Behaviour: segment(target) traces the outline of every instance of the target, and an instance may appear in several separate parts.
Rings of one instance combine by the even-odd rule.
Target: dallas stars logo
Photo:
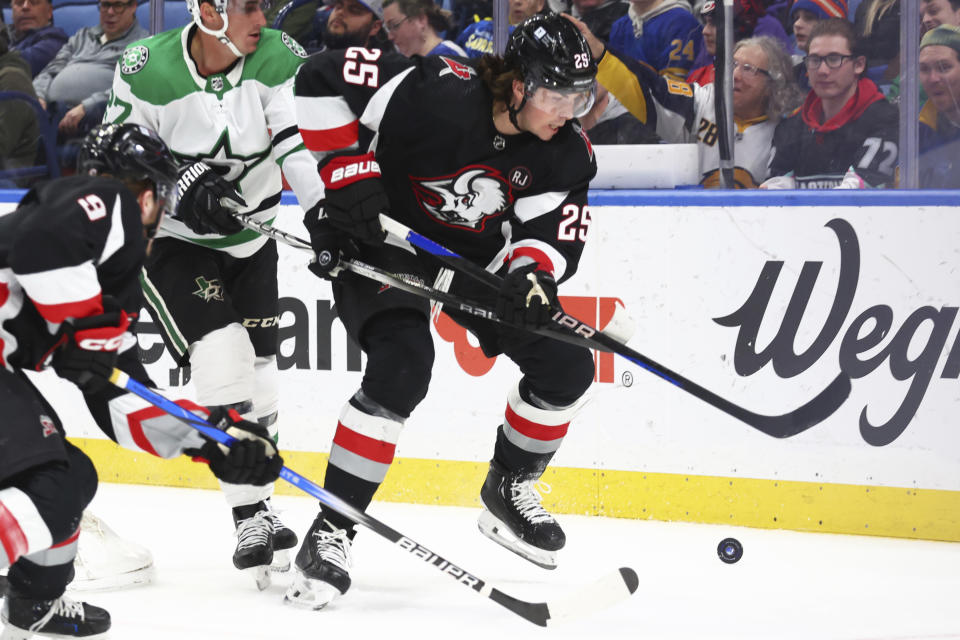
[[[139,45],[128,48],[124,51],[121,58],[121,73],[125,75],[134,74],[143,68],[147,63],[149,56],[149,51],[146,46]]]
[[[217,279],[209,280],[202,276],[195,278],[198,289],[192,293],[206,302],[213,301],[221,302],[224,300],[222,287]]]
[[[270,144],[263,150],[247,155],[233,152],[229,132],[225,129],[208,152],[202,152],[195,155],[189,155],[173,151],[173,154],[181,164],[201,160],[207,163],[229,182],[240,183],[250,170],[269,156],[271,152]]]

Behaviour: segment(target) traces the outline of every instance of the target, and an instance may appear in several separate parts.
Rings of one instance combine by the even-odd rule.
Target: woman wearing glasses
[[[389,38],[394,44],[398,52],[407,57],[414,55],[433,55],[466,56],[466,52],[458,45],[452,41],[441,38],[439,34],[451,29],[450,12],[442,9],[432,0],[385,0],[383,8],[383,26]]]
[[[650,66],[605,47],[580,21],[570,18],[586,37],[598,65],[598,82],[613,94],[639,120],[654,127],[664,141],[675,143],[696,142],[698,146],[700,184],[710,187],[719,185],[718,125],[714,107],[714,83],[704,86],[692,85],[662,76]],[[733,112],[737,130],[734,150],[736,188],[755,188],[767,178],[774,130],[783,114],[788,113],[799,103],[799,93],[793,80],[790,58],[778,41],[768,36],[743,39],[735,45],[733,56],[734,68]]]
[[[812,88],[799,112],[781,123],[774,134],[775,153],[771,165],[771,177],[762,188],[858,188],[892,186],[898,155],[898,112],[896,107],[886,101],[874,83],[862,76],[866,68],[866,57],[857,54],[857,43],[850,23],[841,19],[820,20],[810,33],[808,54],[805,63]]]

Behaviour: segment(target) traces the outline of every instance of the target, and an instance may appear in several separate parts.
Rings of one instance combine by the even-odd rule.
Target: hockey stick
[[[625,345],[619,341],[562,312],[558,312],[553,318],[554,322],[568,332],[574,332],[587,340],[593,347],[612,351],[672,384],[769,436],[783,438],[794,436],[820,423],[832,414],[849,395],[851,388],[850,378],[842,372],[823,390],[815,397],[800,407],[788,413],[779,415],[763,415],[748,410],[727,400]],[[437,257],[452,268],[494,288],[499,289],[502,281],[500,277],[390,218],[381,214],[380,218],[383,227],[389,234]]]
[[[634,593],[639,585],[638,576],[632,568],[624,567],[570,596],[550,602],[529,602],[512,597],[382,522],[359,510],[308,479],[284,466],[280,472],[280,477],[356,523],[362,525],[393,543],[403,550],[450,577],[534,624],[544,626],[562,620],[573,618],[610,605]],[[111,383],[138,396],[213,440],[228,446],[236,442],[234,438],[160,394],[147,387],[115,368],[110,377]]]
[[[610,348],[600,347],[577,334],[559,331],[550,327],[539,329],[529,329],[500,319],[494,310],[480,303],[457,296],[422,283],[416,280],[386,271],[378,267],[353,259],[340,258],[341,267],[353,273],[426,299],[442,303],[466,314],[480,317],[495,323],[520,329],[580,346],[610,352]],[[238,214],[237,219],[246,227],[289,246],[307,252],[313,252],[308,241],[267,224],[250,220]]]
[[[718,130],[717,142],[718,148],[720,186],[725,189],[736,189],[735,176],[735,156],[733,108],[732,102],[733,88],[732,61],[733,34],[732,30],[734,10],[733,0],[720,0],[716,5],[716,11],[714,19],[716,26],[716,64],[714,105]]]

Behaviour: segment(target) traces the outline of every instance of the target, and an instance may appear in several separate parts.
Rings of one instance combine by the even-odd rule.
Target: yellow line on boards
[[[751,527],[953,541],[960,541],[960,492],[922,489],[703,476],[558,467],[549,468],[542,479],[552,488],[544,497],[544,507],[555,513],[734,525]],[[397,458],[376,498],[383,501],[454,506],[479,506],[479,492],[488,463],[408,458]],[[71,438],[95,463],[102,482],[216,489],[218,484],[205,465],[198,464],[185,457],[167,460],[121,448],[109,440]],[[286,466],[322,485],[327,459],[327,453],[282,451]],[[303,495],[300,490],[284,482],[276,483],[276,494]]]

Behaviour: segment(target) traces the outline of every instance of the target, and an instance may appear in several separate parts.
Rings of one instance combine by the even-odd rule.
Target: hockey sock
[[[328,464],[324,481],[324,488],[347,502],[358,509],[365,510],[370,503],[380,484],[367,481],[347,472],[332,464]],[[351,540],[355,535],[354,522],[321,504],[325,519],[337,528],[348,530]]]

